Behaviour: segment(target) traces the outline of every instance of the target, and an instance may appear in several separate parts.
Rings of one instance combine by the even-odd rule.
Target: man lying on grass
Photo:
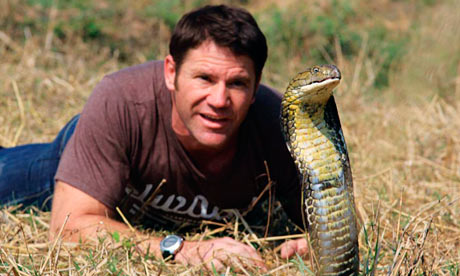
[[[278,198],[292,220],[302,226],[301,193],[295,167],[281,134],[279,120],[280,94],[259,84],[267,53],[266,40],[252,16],[245,10],[223,6],[208,6],[184,15],[175,28],[170,43],[170,54],[162,61],[154,61],[124,69],[107,76],[97,85],[80,115],[72,119],[63,129],[53,143],[28,145],[0,150],[0,204],[32,203],[46,204],[46,198],[53,194],[50,233],[51,238],[55,236],[70,213],[64,232],[67,239],[74,240],[96,235],[100,230],[127,232],[129,228],[117,219],[117,206],[129,220],[144,225],[161,225],[170,230],[185,222],[198,224],[203,220],[221,221],[232,216],[228,209],[245,210],[262,192],[269,182],[265,161]],[[221,267],[228,255],[234,254],[250,259],[254,265],[263,266],[263,260],[254,248],[229,238],[219,238],[198,242],[184,241],[178,236],[163,238],[152,238],[141,246],[158,256],[172,255],[176,261],[186,264],[197,264],[212,258],[215,266]],[[281,257],[288,258],[296,252],[303,254],[307,248],[305,238],[287,242],[282,246]]]

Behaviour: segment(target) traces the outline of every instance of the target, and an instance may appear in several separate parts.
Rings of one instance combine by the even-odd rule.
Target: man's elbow
[[[79,232],[72,225],[69,221],[70,216],[70,212],[63,219],[52,218],[54,217],[52,216],[48,233],[48,237],[49,241],[55,240],[55,239],[59,238],[68,239],[72,239],[73,233]]]

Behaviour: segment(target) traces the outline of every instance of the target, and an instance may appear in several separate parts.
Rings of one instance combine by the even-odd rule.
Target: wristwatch
[[[182,237],[175,235],[169,235],[167,236],[161,240],[160,245],[160,250],[162,254],[162,257],[165,259],[172,255],[172,259],[174,259],[175,255],[179,252],[183,245],[183,241],[184,241]]]

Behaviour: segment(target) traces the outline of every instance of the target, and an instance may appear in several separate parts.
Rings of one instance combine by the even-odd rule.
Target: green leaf
[[[112,237],[115,241],[116,242],[118,243],[120,240],[120,236],[118,232],[116,231],[112,233]]]
[[[213,262],[211,262],[211,265],[213,273],[215,276],[219,276],[219,275],[215,267]]]

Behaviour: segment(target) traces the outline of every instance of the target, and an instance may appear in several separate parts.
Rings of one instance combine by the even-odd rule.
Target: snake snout
[[[341,79],[341,74],[338,68],[335,68],[333,71],[333,75],[336,77],[334,78]]]
[[[324,65],[324,66],[329,68],[330,72],[330,74],[331,78],[334,78],[341,79],[341,73],[339,69],[334,65],[330,64],[326,65]]]

